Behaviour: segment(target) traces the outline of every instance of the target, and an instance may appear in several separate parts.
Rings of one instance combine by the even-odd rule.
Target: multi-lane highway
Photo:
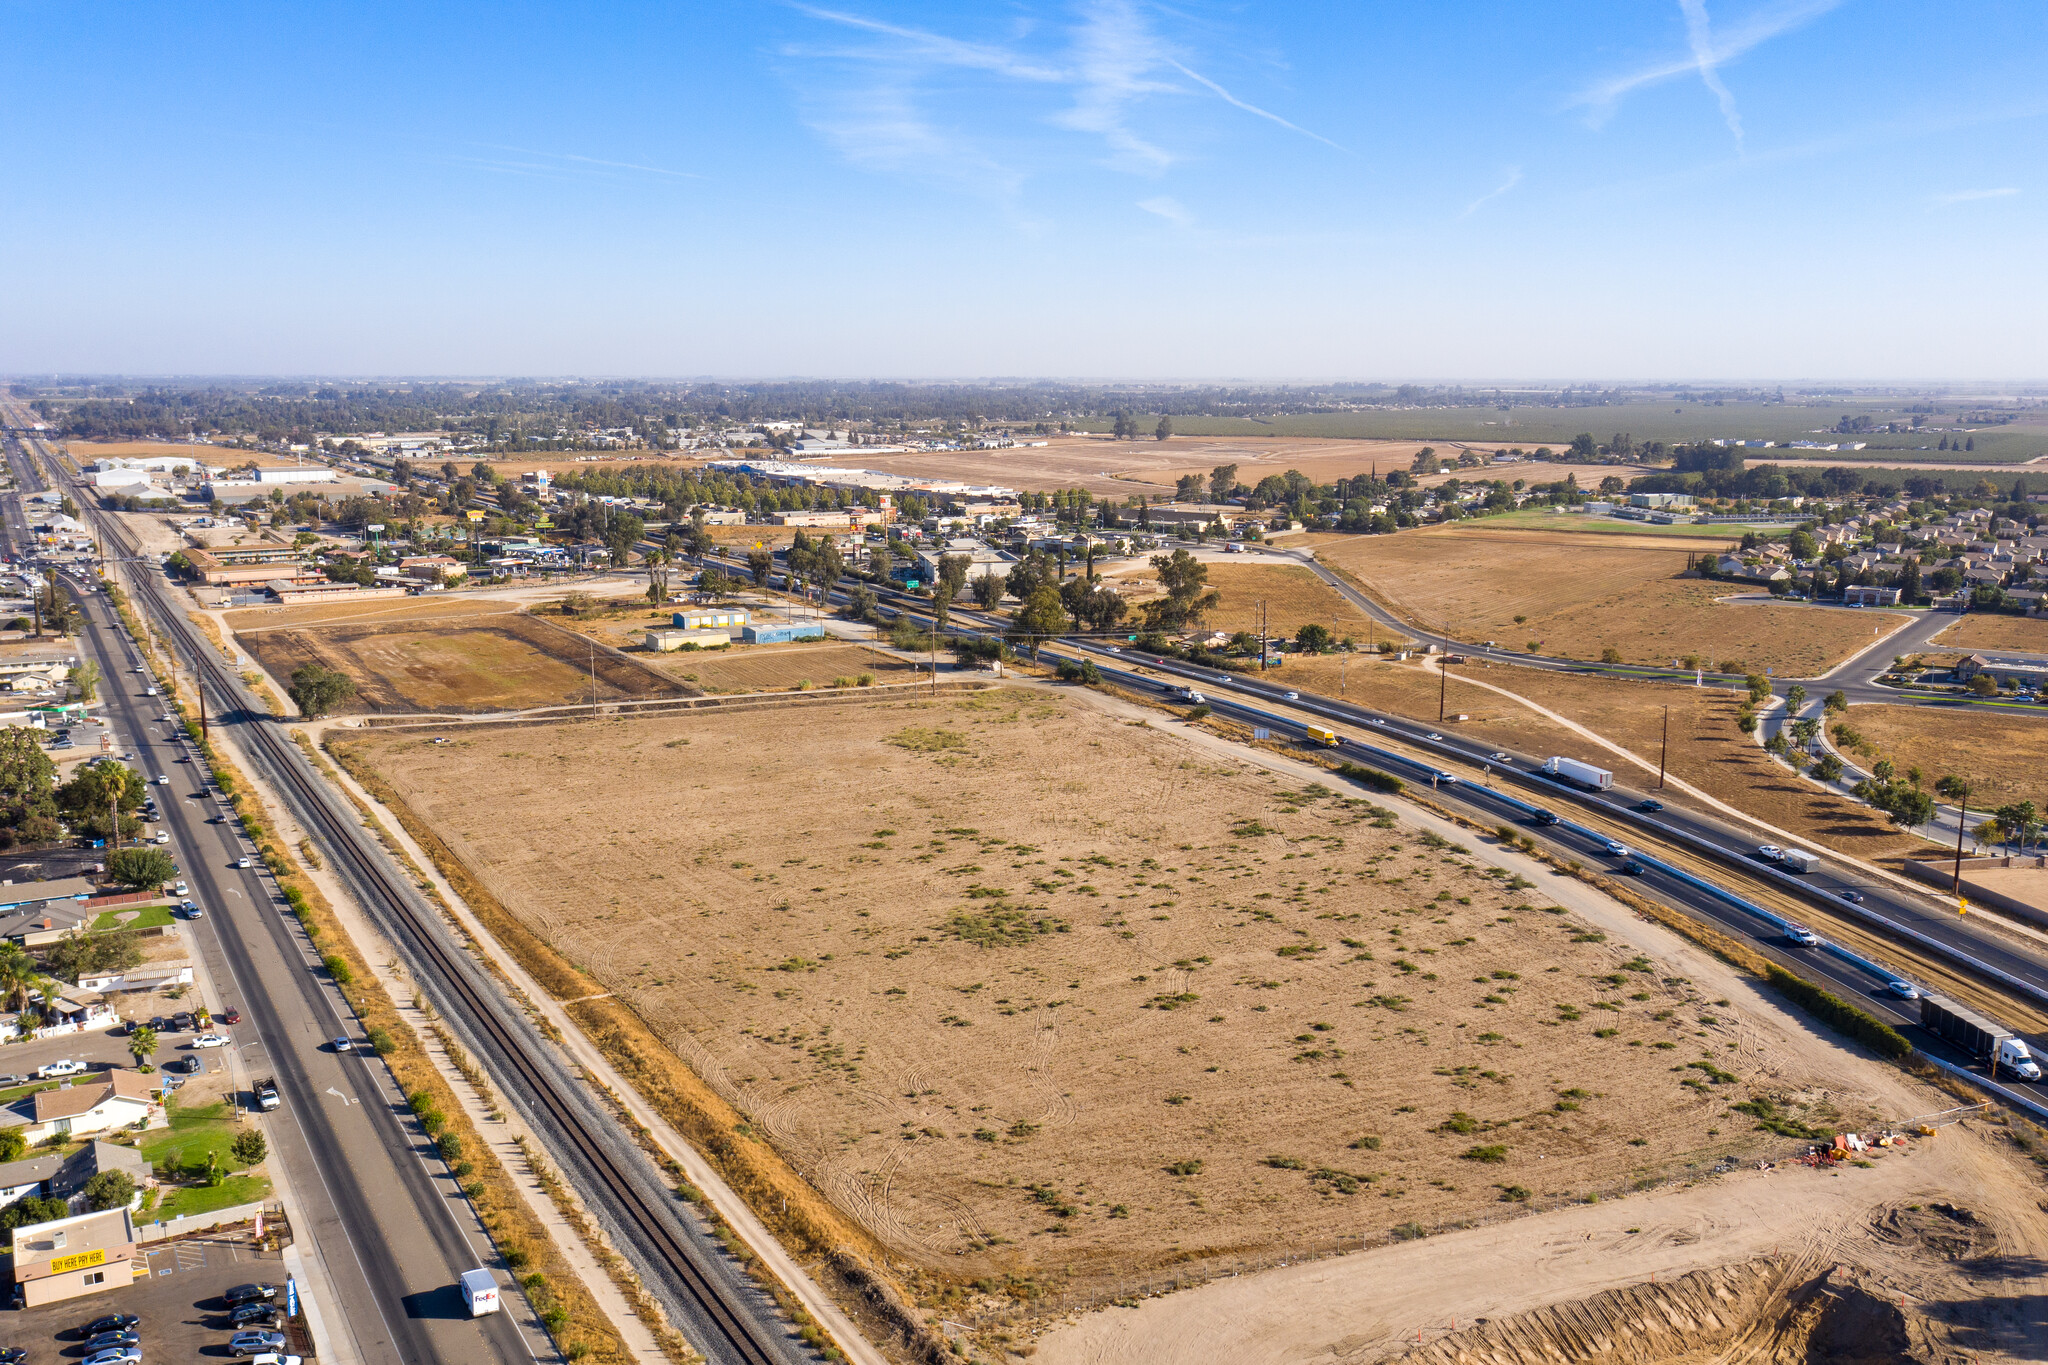
[[[231,734],[253,775],[282,800],[300,826],[312,833],[355,898],[399,953],[412,979],[555,1159],[555,1163],[692,1344],[718,1365],[793,1365],[819,1359],[768,1295],[673,1191],[662,1171],[576,1074],[572,1063],[453,936],[441,915],[363,828],[359,815],[326,782],[188,620],[159,571],[147,565],[131,576],[136,604],[178,648],[200,677],[217,729]],[[134,556],[127,533],[113,518],[99,517],[100,545],[116,557]],[[500,1342],[454,1359],[518,1359]],[[405,1359],[443,1359],[426,1351]],[[67,483],[83,506],[88,495]]]
[[[466,1270],[499,1264],[491,1244],[384,1067],[368,1049],[339,1054],[330,1040],[361,1035],[352,1014],[321,968],[319,954],[305,938],[179,726],[160,722],[165,699],[147,695],[143,661],[103,595],[79,590],[81,652],[102,666],[102,713],[153,785],[181,872],[205,917],[184,927],[205,957],[216,987],[244,1016],[232,1032],[242,1078],[276,1077],[284,1105],[261,1120],[293,1197],[289,1210],[299,1242],[319,1257],[333,1301],[320,1314],[337,1350],[364,1365],[550,1359],[557,1355],[516,1289],[507,1294],[515,1311],[474,1321],[458,1314],[454,1281]],[[4,522],[11,553],[21,558],[35,551],[18,498],[8,498]],[[21,490],[36,491],[43,482],[25,450],[10,438],[7,455]]]

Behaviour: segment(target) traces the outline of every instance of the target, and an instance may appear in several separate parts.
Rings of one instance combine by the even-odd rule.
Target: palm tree
[[[0,1002],[12,1011],[21,1011],[37,998],[42,981],[33,959],[25,949],[15,943],[0,943]]]

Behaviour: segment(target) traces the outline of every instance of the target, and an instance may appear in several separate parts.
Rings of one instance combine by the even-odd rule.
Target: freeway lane
[[[458,1317],[453,1284],[464,1270],[495,1263],[495,1254],[374,1054],[336,1055],[325,1042],[343,1033],[361,1037],[352,1017],[317,965],[319,960],[259,867],[244,871],[233,866],[248,850],[232,817],[216,825],[204,767],[173,728],[156,723],[163,699],[144,696],[145,679],[129,670],[141,661],[103,596],[87,593],[79,603],[88,623],[80,644],[102,664],[105,710],[113,726],[128,737],[144,776],[171,775],[171,787],[155,787],[183,874],[208,916],[188,928],[227,968],[215,981],[245,1013],[235,1032],[250,1076],[276,1075],[285,1104],[264,1123],[295,1194],[294,1228],[319,1247],[338,1301],[326,1319],[366,1365],[493,1360],[515,1364],[535,1359],[519,1323],[532,1315],[516,1292],[509,1297],[522,1310],[478,1320]],[[24,489],[39,485],[25,459],[12,459]],[[10,516],[10,534],[24,529]]]

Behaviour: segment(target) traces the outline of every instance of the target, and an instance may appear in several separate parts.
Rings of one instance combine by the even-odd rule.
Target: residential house
[[[42,1090],[10,1107],[12,1113],[21,1116],[23,1135],[32,1145],[53,1137],[78,1138],[140,1126],[162,1126],[166,1122],[155,1085],[135,1070],[115,1068],[75,1083],[65,1083],[55,1090]]]

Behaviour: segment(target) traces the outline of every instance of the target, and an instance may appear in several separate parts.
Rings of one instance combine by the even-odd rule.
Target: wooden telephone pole
[[[1657,787],[1660,791],[1664,788],[1668,751],[1669,707],[1663,707],[1662,738],[1660,749],[1660,763]]]

